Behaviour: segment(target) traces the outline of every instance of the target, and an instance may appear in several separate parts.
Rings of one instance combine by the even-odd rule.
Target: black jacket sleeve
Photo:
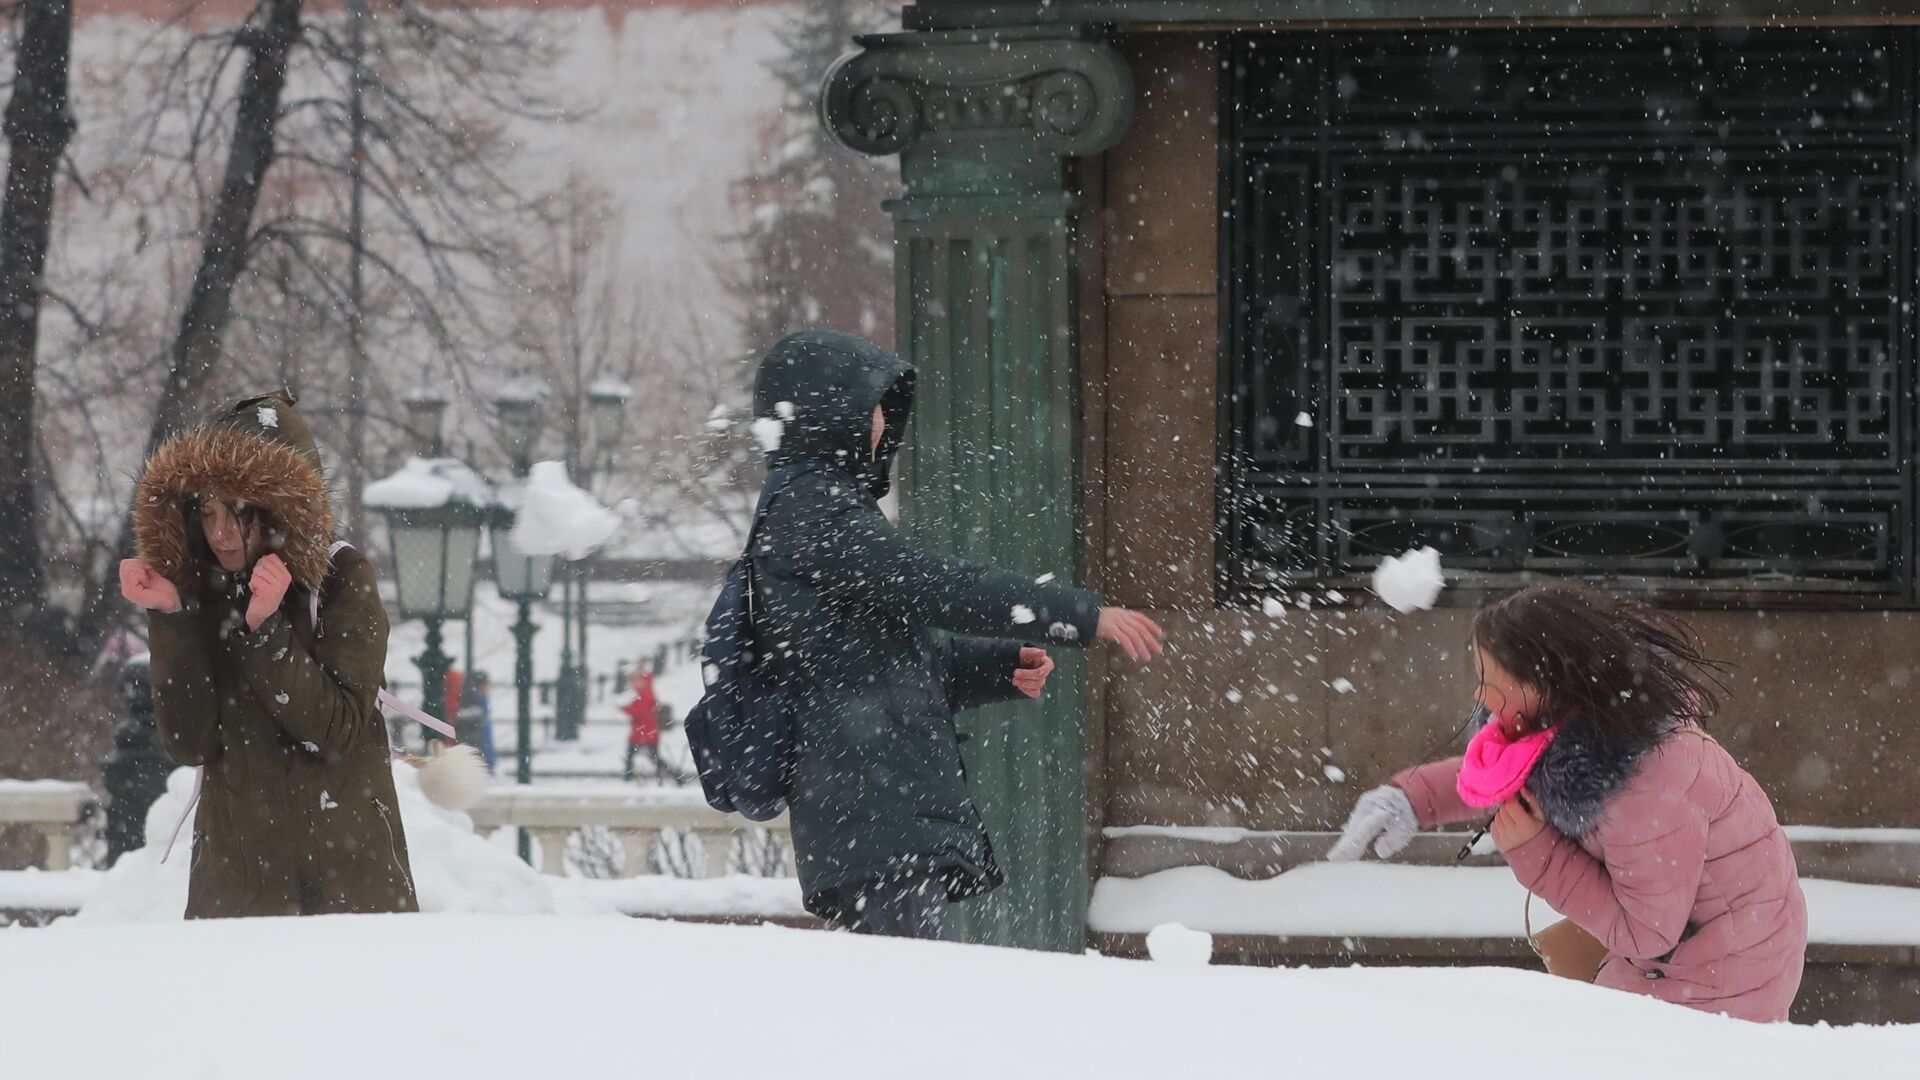
[[[1025,696],[1013,685],[1012,676],[1018,663],[1022,642],[955,636],[945,642],[947,696],[952,709],[963,710],[1009,701],[1026,700]]]
[[[273,614],[257,631],[235,639],[230,648],[255,699],[291,738],[312,744],[324,753],[343,753],[361,738],[385,739],[385,724],[375,704],[383,682],[389,624],[370,564],[362,557],[342,559],[341,580],[328,590],[320,610],[320,627],[311,651],[296,638],[284,611]]]
[[[181,765],[202,766],[218,756],[222,748],[217,691],[212,666],[213,638],[203,630],[199,607],[176,613],[149,611],[150,682],[156,728],[169,755]]]
[[[1097,628],[1101,597],[1087,590],[1028,578],[927,550],[908,539],[881,513],[876,503],[847,479],[813,473],[798,479],[773,501],[757,535],[754,554],[776,570],[806,580],[830,603],[847,609],[902,613],[918,624],[962,635],[1071,644],[1090,644]]]

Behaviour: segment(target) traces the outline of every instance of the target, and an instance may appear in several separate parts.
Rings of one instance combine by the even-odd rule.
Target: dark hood
[[[806,460],[834,462],[850,472],[876,500],[889,491],[891,466],[901,444],[912,403],[914,373],[910,366],[893,353],[856,336],[835,331],[811,330],[790,334],[775,345],[761,361],[754,384],[753,409],[756,424],[771,419],[781,422],[780,443],[768,456],[770,469]],[[868,457],[872,410],[881,406],[887,422],[877,456]]]
[[[315,440],[288,392],[277,392],[230,401],[213,410],[200,425],[165,442],[148,461],[137,489],[133,518],[138,553],[186,594],[198,594],[209,581],[210,568],[199,565],[188,536],[187,510],[200,498],[216,498],[265,510],[276,548],[298,583],[317,590],[328,574],[334,527],[328,492]]]

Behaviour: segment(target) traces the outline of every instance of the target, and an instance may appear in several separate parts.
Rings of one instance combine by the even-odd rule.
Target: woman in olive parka
[[[979,895],[999,885],[1003,877],[968,787],[954,720],[955,711],[1038,694],[1052,663],[1039,644],[1084,645],[1099,637],[1114,640],[1140,660],[1159,650],[1159,629],[1138,613],[1105,606],[1095,593],[952,558],[915,545],[878,508],[911,409],[914,373],[897,356],[853,335],[816,329],[787,336],[762,359],[753,392],[756,426],[771,443],[769,471],[805,466],[772,500],[753,538],[755,637],[773,679],[787,689],[796,733],[795,770],[789,804],[797,873],[807,909],[837,925],[864,932],[915,937],[941,937],[946,901]]]
[[[388,623],[370,563],[353,548],[333,545],[333,519],[318,452],[290,394],[276,393],[223,405],[206,423],[165,443],[149,460],[136,494],[135,529],[140,557],[121,564],[122,594],[149,611],[152,688],[157,728],[175,761],[205,770],[192,845],[187,918],[416,911],[417,903],[391,772],[388,734],[375,700],[384,682]]]

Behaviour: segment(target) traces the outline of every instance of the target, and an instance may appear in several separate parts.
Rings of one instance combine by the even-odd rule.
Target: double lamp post
[[[426,450],[426,456],[412,458],[395,474],[368,487],[364,503],[386,519],[400,618],[422,620],[426,626],[425,649],[414,659],[422,678],[423,710],[446,721],[445,683],[453,658],[443,651],[442,622],[470,619],[481,531],[490,529],[496,586],[502,599],[517,605],[515,675],[517,714],[516,783],[531,784],[531,696],[534,683],[531,606],[547,597],[555,575],[555,557],[524,552],[513,542],[513,529],[521,507],[548,388],[535,378],[511,379],[494,400],[503,440],[512,463],[513,481],[497,487],[459,460],[445,456],[441,428],[447,399],[431,391],[416,391],[403,398],[411,426]],[[580,656],[577,666],[572,653],[572,603],[568,603],[556,713],[556,735],[564,739],[577,737],[585,706],[585,587],[581,581]],[[608,452],[622,427],[630,388],[605,379],[590,388],[588,396],[594,428]],[[530,861],[530,840],[523,829],[518,842],[520,857]]]

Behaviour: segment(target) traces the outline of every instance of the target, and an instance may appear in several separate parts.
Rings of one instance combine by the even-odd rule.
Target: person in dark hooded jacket
[[[1004,880],[966,781],[954,719],[956,710],[1040,695],[1053,663],[1039,643],[1079,645],[1107,637],[1141,660],[1160,651],[1160,629],[1139,613],[1104,606],[1097,594],[947,557],[911,543],[879,509],[912,406],[913,372],[899,357],[860,338],[832,331],[804,331],[784,338],[761,360],[754,389],[755,426],[773,471],[805,466],[771,501],[751,548],[758,642],[770,674],[789,691],[796,731],[796,762],[789,807],[797,871],[807,909],[836,925],[858,932],[932,938],[943,936],[946,903],[986,893]]]
[[[391,770],[387,731],[375,699],[383,685],[388,625],[370,562],[350,546],[333,552],[333,523],[318,450],[290,395],[276,392],[223,405],[205,423],[166,442],[149,460],[137,490],[134,523],[140,557],[121,563],[122,594],[149,612],[152,696],[157,729],[175,761],[204,769],[202,796],[195,815],[186,914],[188,918],[414,911],[418,908]]]

